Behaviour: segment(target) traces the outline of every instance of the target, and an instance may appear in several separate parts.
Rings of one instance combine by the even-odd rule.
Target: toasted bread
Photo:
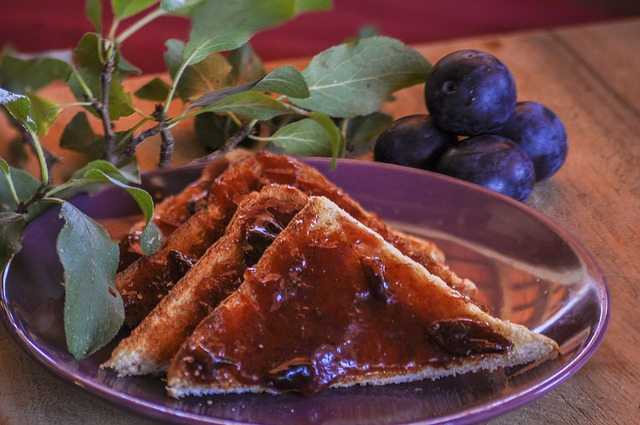
[[[329,387],[346,387],[354,385],[398,383],[523,364],[555,356],[558,348],[555,342],[522,326],[492,317],[434,275],[324,197],[311,197],[308,203],[266,250],[256,265],[248,270],[241,286],[201,322],[173,359],[167,374],[169,394],[176,397],[222,393],[297,391],[309,396]]]
[[[248,151],[238,149],[216,160],[209,163],[204,167],[200,176],[197,180],[188,185],[179,193],[166,197],[155,205],[154,212],[152,219],[161,231],[164,237],[168,236],[194,214],[207,206],[209,191],[215,179],[220,175],[233,163],[249,155]],[[138,258],[143,255],[140,245],[140,239],[145,226],[145,220],[140,220],[131,227],[128,233],[122,236],[119,241],[121,255],[119,268],[123,269]]]
[[[476,287],[471,281],[459,277],[444,264],[444,255],[432,242],[405,235],[390,228],[377,216],[364,210],[360,205],[316,170],[291,158],[263,152],[258,152],[232,164],[217,178],[209,191],[209,207],[195,214],[165,240],[156,253],[139,259],[117,275],[115,283],[124,300],[127,324],[132,326],[138,324],[181,277],[182,262],[176,262],[171,255],[178,255],[187,262],[196,262],[209,246],[220,238],[240,202],[250,193],[270,184],[283,184],[298,188],[307,195],[325,196],[366,226],[377,232],[384,238],[434,273],[440,276],[451,286],[466,294],[474,294]]]
[[[232,292],[237,288],[242,281],[246,267],[253,265],[273,239],[306,204],[307,196],[291,186],[271,185],[249,195],[239,206],[223,236],[209,248],[201,258],[133,331],[130,336],[122,340],[113,352],[111,358],[103,365],[117,371],[119,375],[158,374],[166,370],[171,358],[202,319]]]

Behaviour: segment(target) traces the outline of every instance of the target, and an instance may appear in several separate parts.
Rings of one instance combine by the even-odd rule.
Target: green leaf
[[[60,146],[61,148],[75,151],[86,154],[94,158],[100,157],[104,151],[104,139],[94,132],[90,124],[86,112],[78,112],[69,122],[64,129],[60,139]]]
[[[132,16],[140,12],[154,4],[158,2],[157,0],[112,0],[112,4],[113,12],[116,18],[121,20]]]
[[[287,65],[282,67],[277,68],[270,72],[257,83],[252,89],[254,91],[275,92],[289,97],[300,98],[307,98],[310,94],[306,82],[299,71],[292,66]]]
[[[43,137],[47,135],[49,130],[62,110],[62,106],[60,104],[56,103],[28,91],[27,95],[31,102],[31,114],[37,126],[39,136]]]
[[[306,118],[282,127],[270,137],[271,143],[275,146],[282,149],[288,154],[299,156],[331,156],[333,152],[334,139],[332,135],[328,134],[324,126],[314,119]]]
[[[246,83],[233,87],[226,87],[205,93],[193,103],[189,108],[202,107],[215,104],[222,100],[234,95],[251,90],[255,92],[266,92],[271,91],[285,95],[295,93],[300,96],[308,95],[306,84],[302,78],[301,74],[294,68],[289,66],[284,66],[273,71],[260,80]]]
[[[296,13],[294,0],[236,0],[228,2],[208,1],[203,1],[194,8],[193,15],[193,24],[189,39],[184,51],[184,61],[187,65],[196,63],[202,60],[212,53],[236,49],[248,41],[256,32],[280,24],[293,17]]]
[[[95,183],[110,183],[122,188],[129,193],[136,202],[145,216],[146,226],[141,238],[142,249],[145,254],[149,254],[154,252],[160,244],[162,239],[162,234],[152,220],[154,205],[152,197],[145,191],[139,188],[131,186],[127,184],[127,176],[111,164],[105,161],[99,160],[90,163],[86,166],[74,173],[71,179],[64,184],[59,186],[58,190],[66,189],[72,187],[92,185]]]
[[[35,91],[50,84],[51,83],[58,80],[66,81],[71,71],[71,65],[72,59],[69,51],[51,51],[45,53],[34,55],[17,54],[5,53],[0,59],[0,86],[7,90],[15,93],[24,94],[28,91]]]
[[[170,85],[166,83],[163,79],[157,77],[154,78],[144,85],[134,93],[137,98],[143,99],[152,101],[161,102],[165,100],[170,90]]]
[[[89,163],[80,169],[74,172],[69,182],[78,181],[76,182],[91,181],[100,181],[109,182],[113,180],[117,181],[119,183],[126,183],[128,180],[115,166],[108,162],[103,160],[97,160]]]
[[[265,71],[264,66],[260,58],[249,44],[245,43],[240,47],[231,51],[226,58],[232,67],[232,70],[230,74],[231,81],[234,86],[245,82],[258,80],[265,76]]]
[[[71,177],[64,183],[56,187],[48,192],[47,196],[68,199],[76,194],[85,192],[90,193],[96,193],[103,188],[105,184],[110,183],[115,180],[122,184],[126,184],[127,179],[116,167],[104,160],[96,160],[89,163],[80,169],[75,171]]]
[[[118,170],[126,180],[132,183],[139,184],[141,183],[141,179],[140,170],[138,165],[137,158],[134,156],[119,161],[116,165]]]
[[[75,58],[77,63],[77,67],[83,69],[90,69],[98,76],[102,72],[106,59],[106,40],[102,39],[100,35],[96,33],[86,33],[81,38],[73,52]],[[115,60],[115,70],[113,74],[113,78],[121,82],[128,74],[140,74],[141,70],[122,57],[121,52],[116,49]]]
[[[12,116],[21,124],[35,133],[37,130],[37,125],[29,115],[31,107],[31,102],[27,96],[16,94],[0,88],[0,105],[3,105]]]
[[[162,242],[163,234],[160,228],[152,221],[147,221],[145,228],[141,236],[140,240],[142,251],[145,255],[151,255],[158,249]]]
[[[194,6],[202,2],[204,0],[161,0],[161,8],[164,10],[173,14],[185,15],[192,15]]]
[[[98,77],[102,71],[105,63],[106,50],[105,45],[106,41],[101,38],[99,34],[95,33],[86,33],[80,40],[74,51],[74,57],[76,58],[79,68],[84,69],[91,69]],[[138,74],[142,71],[123,58],[119,50],[115,54],[115,69],[113,77],[121,82],[128,74]]]
[[[68,85],[77,100],[82,102],[86,101],[86,94],[82,82],[89,88],[92,94],[97,100],[102,101],[102,94],[100,77],[103,69],[103,48],[99,34],[89,33],[83,36],[74,52],[80,68],[71,74]],[[128,116],[134,113],[134,107],[131,97],[124,89],[121,78],[121,71],[128,73],[130,69],[128,65],[124,71],[120,66],[120,56],[116,54],[116,68],[113,73],[109,93],[109,115],[112,120],[117,120],[122,117]],[[97,116],[96,108],[86,108],[93,114]]]
[[[350,119],[347,125],[346,134],[347,141],[352,148],[359,148],[367,145],[375,141],[381,132],[385,130],[390,125],[393,120],[392,116],[379,112],[375,112],[368,115],[355,117]]]
[[[108,343],[118,332],[124,321],[124,307],[122,298],[114,286],[114,277],[119,263],[119,249],[117,243],[111,240],[107,232],[103,227],[66,201],[61,207],[60,216],[66,222],[58,236],[56,248],[64,270],[65,286],[64,324],[68,350],[73,356],[79,359],[90,355]]]
[[[13,212],[0,212],[0,272],[3,271],[12,257],[21,250],[21,235],[26,223],[24,215]]]
[[[8,164],[4,159],[0,157],[0,173],[1,173],[6,176],[9,176],[10,172],[10,168]]]
[[[0,211],[10,211],[15,210],[18,206],[14,199],[11,186],[20,203],[25,202],[32,198],[40,186],[40,182],[24,170],[9,167],[8,175],[3,171],[3,175],[0,179]],[[5,164],[8,164],[3,160],[1,161]]]
[[[181,98],[185,102],[199,97],[205,93],[227,86],[229,82],[228,76],[231,70],[231,66],[228,62],[225,57],[218,53],[214,53],[209,55],[204,59],[196,64],[190,65],[186,67],[178,84],[177,90]]]
[[[125,77],[130,74],[140,74],[142,73],[141,69],[137,67],[127,60],[119,53],[117,56],[117,68],[119,72],[115,76],[120,79],[121,82]]]
[[[233,95],[244,92],[248,91],[258,83],[254,81],[237,86],[233,87],[226,87],[203,94],[200,98],[194,101],[189,107],[189,109],[197,107],[202,107],[215,104]]]
[[[109,114],[111,119],[115,121],[122,117],[128,116],[134,113],[134,106],[130,95],[124,89],[117,77],[112,79],[109,96]],[[80,76],[90,89],[96,98],[101,101],[101,97],[100,74],[93,69],[89,68],[83,68],[76,71]],[[77,75],[73,73],[68,83],[70,89],[79,101],[86,101],[84,89],[81,85]],[[98,116],[94,108],[87,108],[93,115]],[[116,76],[117,72],[113,75]]]
[[[85,33],[79,41],[74,51],[74,58],[75,56],[78,68],[94,68],[99,71],[101,71],[104,64],[103,51],[103,45],[101,42],[100,35],[96,33]]]
[[[225,98],[215,103],[202,108],[203,111],[218,112],[231,112],[260,120],[267,120],[279,115],[287,114],[291,112],[288,106],[282,102],[272,98],[265,94],[257,92],[241,92]]]
[[[295,0],[295,10],[297,14],[308,11],[326,11],[332,8],[332,0]]]
[[[166,11],[172,11],[180,8],[185,6],[185,0],[161,0],[161,8]]]
[[[112,177],[98,170],[89,172],[85,175],[85,179],[90,180],[94,179],[97,181],[104,177],[113,184],[126,190],[129,194],[137,203],[144,215],[146,222],[145,229],[141,236],[141,247],[144,254],[149,255],[156,251],[162,241],[162,232],[152,220],[154,207],[153,200],[147,192],[141,189],[127,185]]]
[[[169,76],[174,80],[177,72],[182,64],[185,45],[183,41],[175,39],[170,39],[165,42],[167,49],[164,55],[165,62]]]
[[[360,40],[356,43],[348,43],[333,47],[315,56],[302,74],[307,82],[311,96],[305,99],[291,99],[294,103],[304,108],[321,112],[334,117],[350,117],[369,114],[377,110],[380,104],[397,90],[424,82],[431,66],[422,55],[399,41],[385,37],[371,37]]]
[[[101,0],[87,0],[85,6],[85,15],[93,25],[97,33],[102,33],[102,4]]]
[[[78,68],[85,69],[90,69],[98,75],[102,72],[105,62],[106,50],[106,42],[98,33],[86,33],[80,40],[73,53],[77,63]],[[121,52],[117,50],[115,56],[115,69],[113,77],[121,81],[129,74],[140,74],[141,70],[122,57]]]
[[[337,127],[332,119],[328,116],[322,113],[316,111],[309,113],[309,117],[322,126],[329,137],[331,149],[331,156],[333,160],[331,166],[335,167],[335,160],[339,157],[344,156],[344,152],[345,146],[341,131]]]
[[[228,139],[240,129],[233,119],[226,115],[218,114],[211,112],[207,112],[196,115],[194,124],[196,135],[201,144],[213,150],[220,148]]]

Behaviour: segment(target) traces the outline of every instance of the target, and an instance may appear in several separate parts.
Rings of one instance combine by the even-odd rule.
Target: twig
[[[99,114],[102,122],[106,144],[105,158],[111,163],[115,163],[116,159],[115,145],[116,139],[114,131],[113,132],[114,127],[109,114],[109,100],[111,83],[115,67],[115,62],[114,55],[111,55],[106,61],[100,76],[101,88],[101,100],[93,99],[92,104]]]
[[[157,104],[153,113],[153,117],[158,123],[157,127],[160,129],[161,145],[159,163],[158,167],[163,168],[169,166],[170,164],[174,146],[174,139],[170,129],[165,126],[166,122],[169,118],[165,115],[163,104]]]
[[[146,139],[155,135],[161,132],[162,127],[159,123],[155,126],[150,128],[143,131],[136,136],[132,138],[127,147],[124,153],[125,158],[132,157],[135,153],[135,151],[140,144]]]
[[[239,143],[243,141],[246,137],[250,135],[254,128],[253,125],[248,124],[243,126],[234,134],[228,139],[224,143],[221,147],[209,155],[197,159],[193,162],[198,163],[212,161],[220,158],[229,152],[237,147]]]
[[[131,139],[124,153],[124,157],[131,157],[135,155],[135,151],[142,142],[148,138],[160,133],[162,141],[159,162],[159,167],[165,167],[171,164],[170,163],[174,146],[174,138],[170,130],[166,125],[166,123],[169,119],[164,112],[162,104],[157,104],[152,117],[159,123],[154,126],[143,131]]]
[[[170,165],[171,157],[173,152],[174,144],[174,140],[173,136],[171,132],[168,128],[164,127],[160,132],[162,142],[161,145],[159,167],[162,168],[166,167]]]

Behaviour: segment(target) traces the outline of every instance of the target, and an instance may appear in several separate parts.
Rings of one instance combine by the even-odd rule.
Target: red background
[[[407,43],[417,43],[493,33],[500,33],[562,25],[601,21],[627,15],[640,13],[640,3],[636,0],[397,0],[334,0],[334,10],[327,13],[315,13],[304,15],[282,26],[259,35],[251,42],[263,59],[276,59],[312,55],[357,33],[362,26],[375,25],[381,34],[397,38]],[[21,51],[32,52],[73,47],[83,33],[91,31],[92,27],[84,16],[84,0],[63,0],[53,1],[31,0],[12,1],[4,0],[0,6],[0,46],[10,45]],[[125,57],[146,72],[160,71],[164,69],[163,57],[164,47],[163,43],[168,37],[186,40],[188,33],[187,21],[179,18],[164,18],[154,22],[126,42],[123,48]]]

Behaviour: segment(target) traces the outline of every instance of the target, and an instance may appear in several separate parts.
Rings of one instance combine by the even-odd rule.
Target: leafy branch
[[[39,180],[19,168],[17,158],[0,159],[0,270],[21,250],[22,229],[49,205],[58,204],[65,224],[57,239],[57,250],[65,272],[65,332],[70,353],[79,358],[89,355],[111,339],[123,322],[122,300],[112,285],[118,259],[117,247],[101,225],[79,211],[67,200],[81,191],[91,192],[104,185],[120,186],[136,200],[147,220],[142,239],[144,253],[155,251],[163,236],[153,222],[153,202],[149,194],[135,186],[140,182],[135,152],[147,139],[160,138],[159,167],[170,166],[177,141],[172,130],[192,118],[205,154],[194,161],[211,160],[247,143],[296,155],[341,157],[365,148],[390,122],[390,117],[378,111],[380,104],[389,99],[396,90],[423,82],[430,65],[420,54],[395,39],[377,36],[350,40],[316,55],[302,72],[289,65],[267,72],[248,42],[256,33],[285,22],[302,13],[330,9],[331,0],[111,0],[112,24],[104,29],[102,0],[87,0],[84,8],[96,31],[84,35],[72,52],[52,52],[32,57],[6,51],[0,58],[0,102],[20,132],[23,145],[29,146],[40,167]],[[164,15],[190,20],[192,26],[188,41],[166,40],[167,79],[154,78],[134,93],[127,92],[126,78],[141,72],[122,56],[121,46],[145,26]],[[87,157],[87,164],[58,186],[52,182],[51,171],[59,162],[40,142],[64,108],[78,111],[66,125],[60,139],[60,148],[80,152]],[[77,100],[63,105],[41,97],[36,92],[56,80],[63,81]],[[140,119],[132,128],[119,129],[120,119],[137,114]],[[146,111],[134,102],[134,98],[155,102],[152,111]],[[180,113],[170,118],[169,109],[177,102],[184,104]],[[86,240],[88,254],[79,254],[77,240]],[[90,120],[99,121],[102,134],[95,133]]]

